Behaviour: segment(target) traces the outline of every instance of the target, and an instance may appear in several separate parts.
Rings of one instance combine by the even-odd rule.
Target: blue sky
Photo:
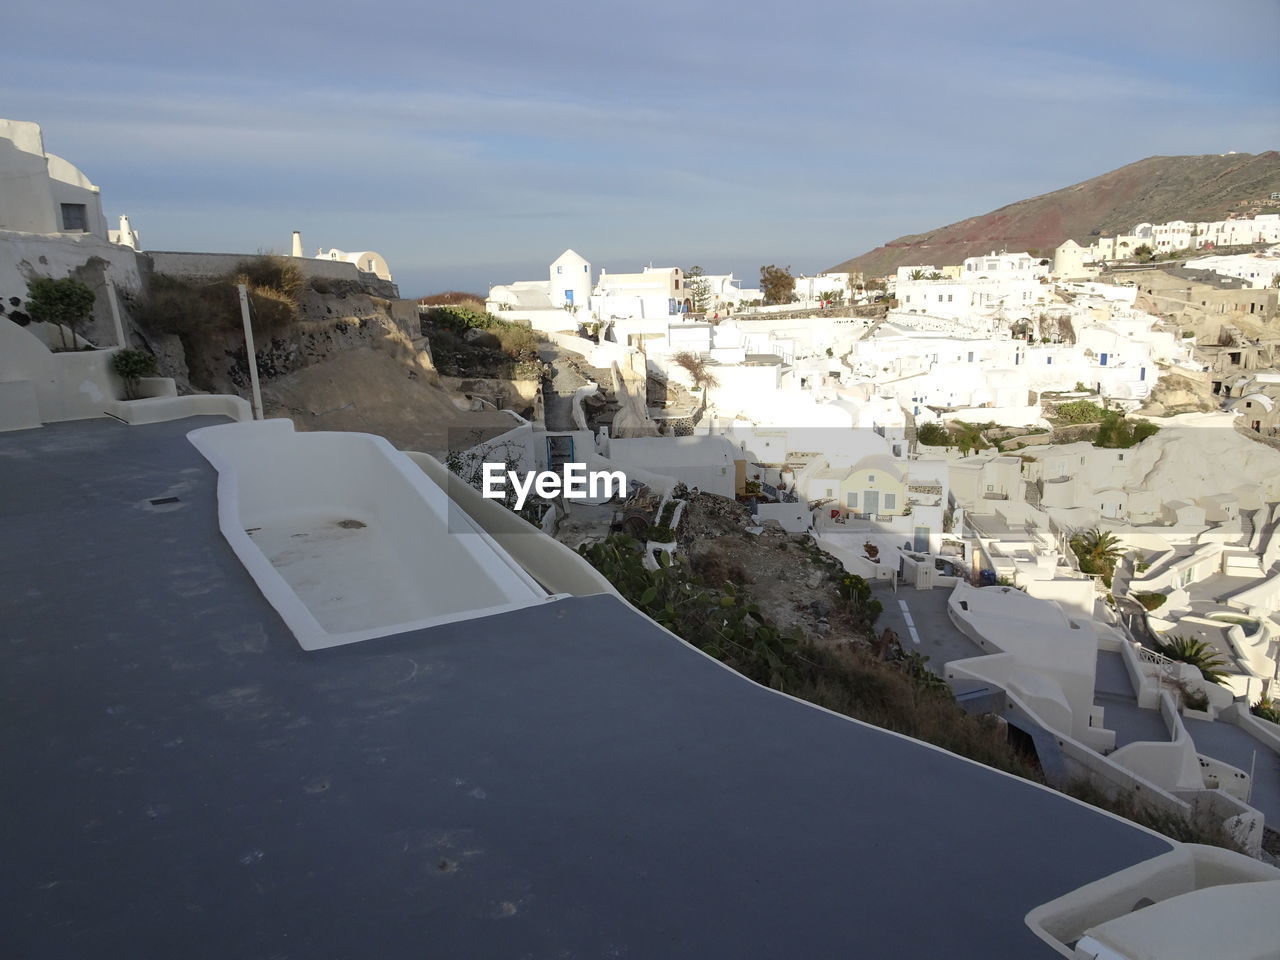
[[[568,246],[611,271],[633,270],[646,263],[704,267],[754,279],[765,262],[813,273],[902,234],[928,229],[1082,180],[1149,155],[1263,151],[1280,147],[1280,67],[1273,51],[1280,20],[1277,0],[1082,2],[1054,5],[946,0],[628,3],[517,2],[341,4],[231,0],[209,3],[54,1],[5,11],[6,52],[0,115],[42,123],[47,148],[79,165],[102,189],[108,218],[128,212],[149,249],[287,252],[291,229],[303,230],[305,247],[376,248],[386,255],[405,296],[545,276],[545,266]]]

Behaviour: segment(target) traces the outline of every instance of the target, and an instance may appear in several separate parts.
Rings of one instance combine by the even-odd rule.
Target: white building
[[[936,269],[931,266],[898,268],[895,293],[901,312],[969,322],[976,331],[984,325],[974,320],[999,318],[1014,321],[1029,319],[1037,308],[1048,302],[1049,290],[1042,282],[1049,269],[1026,253],[992,253],[986,256],[967,258],[959,270],[953,273],[953,268]]]
[[[315,259],[350,262],[356,265],[359,270],[365,273],[373,274],[383,280],[392,281],[393,277],[385,258],[376,251],[364,251],[348,252],[334,248],[327,251],[318,248]]]
[[[693,303],[682,270],[678,267],[663,268],[648,266],[639,273],[609,273],[602,269],[591,297],[591,309],[599,319],[649,318],[671,316],[692,311]]]
[[[592,288],[592,277],[591,264],[572,249],[566,249],[549,267],[549,297],[551,305],[558,308],[584,306],[588,304]]]
[[[102,208],[99,189],[76,167],[61,157],[45,152],[40,125],[35,122],[0,120],[0,213],[0,230],[38,234],[90,234],[107,241],[108,231]]]
[[[1280,273],[1280,255],[1273,249],[1265,253],[1254,253],[1203,257],[1187,261],[1186,266],[1191,269],[1205,270],[1224,276],[1232,277],[1246,281],[1253,289],[1261,289],[1274,286]]]

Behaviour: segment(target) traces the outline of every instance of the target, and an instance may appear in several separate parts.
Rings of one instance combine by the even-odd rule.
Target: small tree
[[[936,422],[930,421],[920,426],[917,432],[917,439],[920,444],[928,446],[946,446],[950,444],[950,434],[942,425]]]
[[[93,291],[80,281],[71,277],[56,279],[44,277],[31,280],[28,287],[27,312],[34,321],[59,325],[64,349],[74,349],[79,327],[90,316],[95,299]],[[71,331],[71,345],[67,343],[67,330]]]
[[[790,271],[790,267],[783,268],[772,264],[760,267],[761,281],[761,287],[766,304],[780,304],[791,303],[794,299],[795,279]]]
[[[1146,244],[1142,244],[1133,250],[1133,255],[1135,259],[1146,262],[1149,262],[1154,259],[1154,253],[1151,247]]]
[[[126,392],[126,399],[136,399],[138,386],[141,378],[153,374],[156,369],[156,361],[153,355],[144,351],[124,349],[114,354],[112,358],[112,369],[124,381]]]
[[[712,297],[710,281],[706,278],[704,270],[701,266],[696,265],[685,271],[686,289],[689,294],[695,312],[705,312],[710,305]]]

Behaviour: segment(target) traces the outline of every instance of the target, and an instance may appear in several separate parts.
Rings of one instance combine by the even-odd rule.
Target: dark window
[[[85,204],[61,203],[61,209],[63,232],[87,232],[87,209]]]

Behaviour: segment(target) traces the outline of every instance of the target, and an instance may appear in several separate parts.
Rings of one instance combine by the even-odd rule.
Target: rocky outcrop
[[[1209,412],[1219,409],[1219,404],[1207,381],[1172,372],[1161,375],[1144,406],[1138,411],[1139,415],[1153,417],[1166,417],[1186,413]]]

